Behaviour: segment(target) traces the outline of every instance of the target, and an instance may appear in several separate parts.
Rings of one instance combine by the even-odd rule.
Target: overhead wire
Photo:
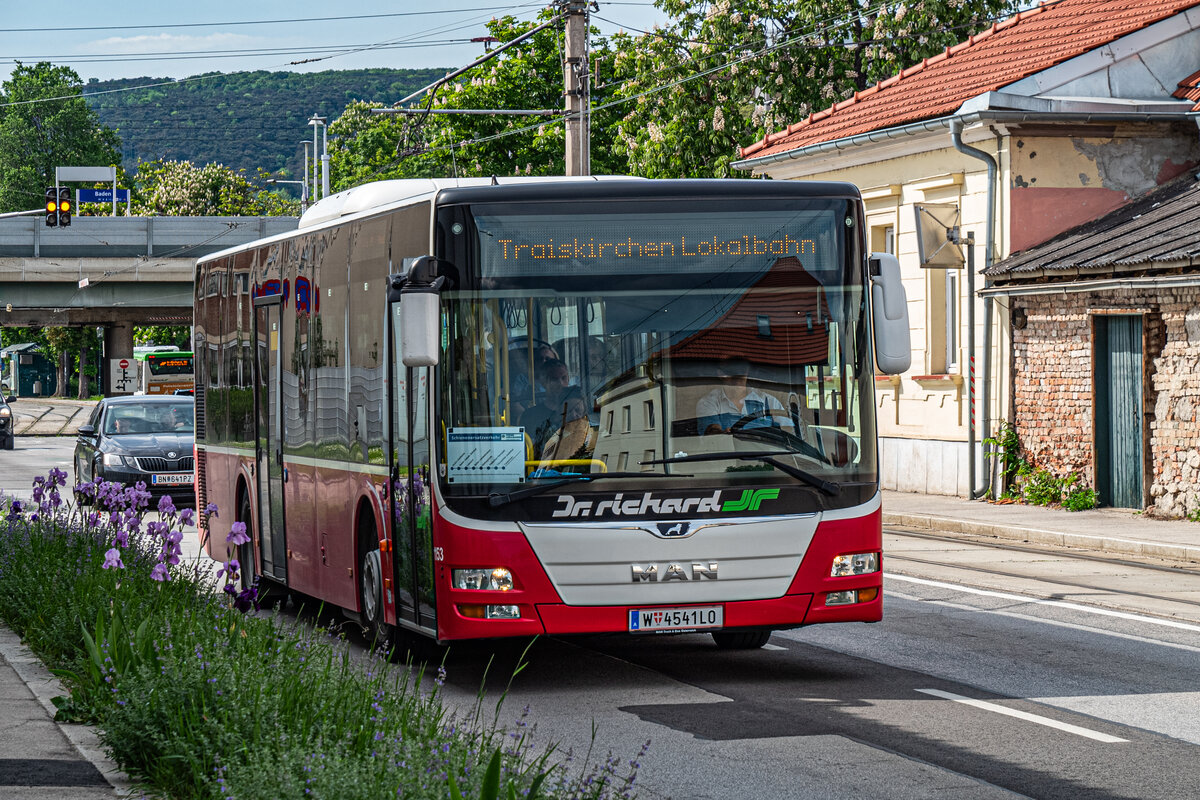
[[[294,66],[300,63],[312,63],[355,53],[364,52],[410,41],[419,36],[431,35],[449,30],[460,29],[464,24],[476,22],[487,17],[478,15],[466,20],[458,19],[394,39],[372,44],[342,49],[317,59],[307,59],[302,62],[288,62],[276,66]],[[87,97],[135,91],[145,89],[176,85],[248,73],[255,70],[238,70],[231,72],[200,75],[85,93]],[[527,2],[511,4],[506,6],[484,7],[469,10],[497,10],[522,12],[532,9],[539,11],[544,7],[544,2]],[[75,99],[82,94],[72,94],[48,98],[41,98],[18,101],[0,102],[0,108]],[[448,9],[436,12],[419,12],[424,15],[462,13],[461,10]]]
[[[752,53],[736,58],[716,66],[646,90],[632,96],[616,99],[590,108],[589,113],[628,103],[675,87],[763,56],[821,33],[822,31],[807,31],[798,35],[769,44]],[[417,154],[423,155],[443,151],[452,146],[461,147],[484,143],[498,139],[531,131],[546,124],[555,124],[565,121],[567,117],[565,113],[545,121],[498,133],[459,142],[454,145],[445,145],[424,150]],[[849,21],[842,21],[831,26],[835,29],[849,25]],[[886,7],[881,2],[875,9]],[[385,170],[378,170],[377,174]]]

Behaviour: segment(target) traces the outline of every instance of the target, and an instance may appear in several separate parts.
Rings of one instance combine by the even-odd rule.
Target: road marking
[[[934,600],[893,590],[885,591],[885,596],[918,603],[933,604],[952,609],[975,613],[990,614],[1018,620],[1057,627],[1157,646],[1181,650],[1200,654],[1200,647],[1135,635],[1088,625],[1066,622],[1046,617],[1042,617],[997,609],[991,609],[943,600]]]
[[[1121,743],[1127,740],[1042,716],[1013,709],[1000,705],[934,689],[919,689],[915,691],[937,697],[1053,728],[1105,743]]]
[[[770,650],[777,651],[786,650],[787,648],[780,646],[771,644],[767,644],[763,645],[761,649],[766,650]]]
[[[961,585],[906,576],[888,572],[885,576],[890,580],[894,580],[995,598],[1032,604],[1049,606],[1116,618],[1200,633],[1200,625],[1161,619],[1123,612],[1054,600],[1050,600],[990,590],[977,589]]]

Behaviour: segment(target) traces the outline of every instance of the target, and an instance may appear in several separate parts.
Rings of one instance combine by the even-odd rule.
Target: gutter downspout
[[[956,150],[986,163],[987,169],[987,203],[984,271],[991,267],[995,236],[995,188],[998,169],[996,161],[992,156],[983,151],[965,144],[962,140],[963,121],[961,117],[953,117],[950,121],[951,140]],[[985,439],[990,433],[990,390],[993,299],[990,295],[985,295],[982,406],[982,431]],[[985,495],[990,488],[986,469],[982,488],[975,485],[974,406],[968,412],[971,416],[968,447],[969,459],[969,499],[977,499]],[[968,279],[968,289],[971,304],[975,303],[974,274],[969,270]],[[974,363],[974,329],[968,331],[969,362]],[[985,276],[985,290],[988,280]]]

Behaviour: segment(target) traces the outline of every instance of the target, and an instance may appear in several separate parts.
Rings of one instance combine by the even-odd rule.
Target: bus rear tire
[[[238,576],[239,574],[238,587],[239,591],[244,591],[253,585],[256,571],[254,561],[254,551],[253,544],[254,526],[248,493],[243,492],[239,504],[237,520],[245,525],[250,541],[237,546],[236,556],[239,563]]]
[[[386,652],[392,644],[393,628],[384,621],[384,604],[382,580],[382,559],[377,537],[372,526],[368,524],[360,532],[359,592],[362,611],[361,620],[368,642],[373,649]]]
[[[761,630],[735,631],[718,631],[710,634],[719,649],[739,650],[758,649],[767,644],[771,634],[771,630]]]

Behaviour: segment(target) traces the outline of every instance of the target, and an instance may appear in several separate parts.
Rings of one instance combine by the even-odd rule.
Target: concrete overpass
[[[0,219],[0,326],[103,326],[105,330],[105,355],[110,358],[132,357],[133,325],[190,325],[192,318],[194,264],[199,257],[239,244],[296,229],[297,217],[75,217],[68,228],[47,228],[41,215]]]

